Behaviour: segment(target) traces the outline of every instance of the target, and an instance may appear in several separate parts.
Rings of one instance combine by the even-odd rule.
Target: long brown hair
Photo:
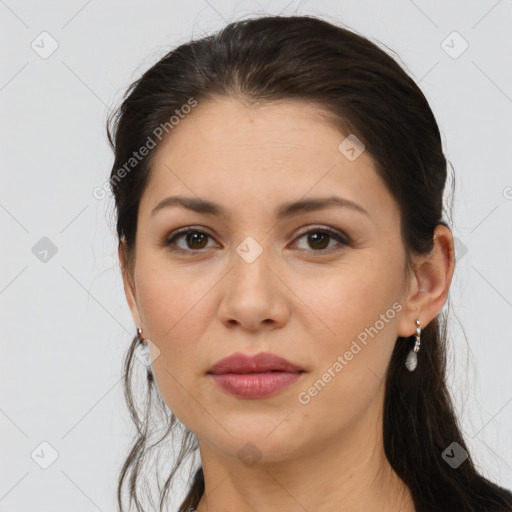
[[[401,214],[401,234],[410,265],[412,253],[425,254],[431,252],[434,228],[441,223],[450,226],[443,218],[443,194],[447,177],[447,161],[443,153],[439,129],[426,98],[414,81],[390,55],[374,43],[350,30],[311,16],[266,16],[231,23],[214,35],[186,43],[169,52],[129,87],[119,108],[109,119],[107,125],[109,140],[115,154],[110,181],[115,201],[119,241],[123,236],[127,260],[133,262],[139,202],[148,181],[154,151],[129,168],[125,167],[134,151],[152,141],[158,146],[162,129],[172,137],[171,116],[191,102],[223,97],[239,98],[248,104],[293,98],[318,106],[343,134],[356,134],[375,161],[380,175],[399,206]],[[478,474],[460,430],[446,382],[447,315],[441,312],[422,332],[421,363],[413,373],[405,370],[404,361],[414,339],[398,337],[387,372],[384,413],[384,449],[390,464],[410,489],[418,512],[461,511],[468,512],[512,510],[512,495]],[[134,502],[139,512],[143,510],[139,494],[144,465],[150,450],[161,445],[169,447],[169,435],[180,435],[181,449],[163,486],[159,486],[159,511],[163,510],[171,483],[182,463],[197,452],[197,440],[167,408],[150,377],[146,382],[144,414],[140,415],[135,404],[132,373],[138,340],[135,336],[124,361],[125,396],[137,429],[137,437],[121,471],[118,488],[118,505],[123,512],[122,494],[123,484],[128,483],[130,505]],[[204,491],[204,472],[198,467],[179,512],[196,507]],[[468,458],[455,470],[440,456],[454,441],[468,453]],[[149,442],[157,427],[155,410],[162,413],[165,430],[155,444]]]

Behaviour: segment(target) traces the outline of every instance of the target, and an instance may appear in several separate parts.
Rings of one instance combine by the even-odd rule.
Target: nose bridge
[[[235,248],[234,260],[233,262],[234,266],[233,270],[235,274],[234,277],[235,282],[245,282],[249,281],[251,286],[259,285],[264,281],[269,281],[265,274],[269,271],[268,266],[270,262],[269,255],[271,251],[269,246],[265,246],[257,240],[254,236],[248,235]]]
[[[244,327],[253,330],[265,325],[271,320],[274,326],[283,325],[288,317],[289,313],[286,303],[280,295],[280,284],[274,273],[270,245],[263,246],[254,236],[247,236],[234,248],[230,274],[223,287],[219,313],[221,319],[226,325],[234,321]]]

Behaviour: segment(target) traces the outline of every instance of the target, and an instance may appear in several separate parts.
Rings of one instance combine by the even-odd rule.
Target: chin
[[[209,440],[211,444],[224,453],[238,458],[243,461],[246,457],[250,461],[257,460],[261,462],[277,462],[291,458],[304,444],[304,441],[288,422],[283,422],[283,417],[278,419],[272,418],[262,419],[256,422],[252,421],[232,423],[228,422],[223,423],[224,429],[216,430],[221,437]],[[203,434],[202,437],[208,439],[208,435]]]

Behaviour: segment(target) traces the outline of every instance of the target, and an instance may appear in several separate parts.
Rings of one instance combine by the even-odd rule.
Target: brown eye
[[[336,247],[336,243],[329,248],[329,243],[334,240],[339,243],[337,245],[345,246],[343,245],[349,245],[349,242],[338,232],[329,228],[317,228],[307,231],[297,238],[299,239],[306,238],[307,247],[304,249],[312,248],[314,252],[328,252],[331,248]]]
[[[329,243],[330,235],[324,233],[314,232],[316,233],[308,234],[307,237],[308,243],[312,244],[315,249],[325,249]]]
[[[208,239],[213,238],[208,233],[194,228],[186,228],[173,233],[163,244],[172,251],[182,253],[187,253],[191,254],[195,252],[199,253],[204,249],[208,248]],[[347,238],[337,231],[330,228],[324,227],[310,230],[299,236],[296,240],[306,239],[307,246],[300,248],[310,252],[330,252],[331,249],[340,249],[336,246],[345,246],[350,244]],[[184,240],[184,244],[180,245],[177,241]],[[333,244],[330,242],[338,242]]]
[[[196,249],[201,249],[205,247],[205,241],[207,241],[207,234],[200,232],[190,232],[185,234],[185,241],[189,248]]]
[[[190,228],[179,231],[169,237],[163,244],[171,250],[181,252],[190,252],[199,251],[206,248],[207,240],[212,237],[208,233],[195,229]],[[184,246],[177,245],[177,241],[183,239],[184,241]]]

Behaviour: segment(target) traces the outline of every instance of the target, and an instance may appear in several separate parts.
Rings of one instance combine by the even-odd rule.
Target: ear
[[[134,322],[136,326],[141,326],[141,317],[137,305],[135,283],[134,284],[133,268],[128,264],[127,255],[126,242],[120,241],[118,247],[118,253],[121,269],[125,294],[132,316]]]
[[[403,303],[404,308],[399,323],[398,335],[402,337],[412,336],[416,331],[416,320],[419,318],[422,330],[440,312],[446,302],[455,267],[455,256],[453,236],[451,230],[445,226],[440,224],[436,226],[432,251],[427,255],[422,255],[415,264],[415,269],[410,281],[408,291]]]

